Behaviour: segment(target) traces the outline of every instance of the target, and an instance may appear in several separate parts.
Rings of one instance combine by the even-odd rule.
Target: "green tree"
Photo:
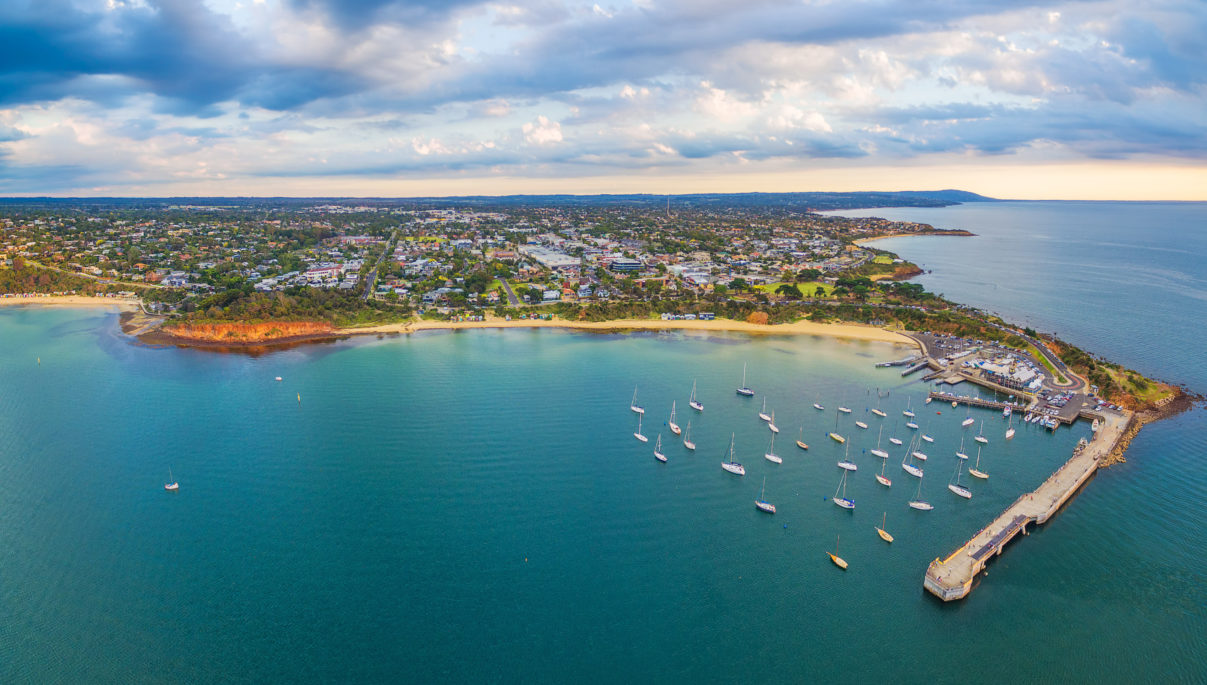
[[[776,289],[775,293],[794,299],[802,299],[803,295],[799,287],[794,284],[782,284]]]

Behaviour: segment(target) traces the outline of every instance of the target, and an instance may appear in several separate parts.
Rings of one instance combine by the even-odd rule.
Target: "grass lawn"
[[[814,298],[814,293],[817,287],[822,287],[824,292],[822,298],[828,298],[832,297],[833,286],[831,284],[819,282],[803,282],[795,284],[806,298]],[[776,282],[770,284],[755,286],[757,290],[773,296],[776,289],[785,284],[785,282]]]
[[[1027,350],[1034,358],[1038,359],[1057,382],[1063,384],[1068,382],[1067,378],[1058,372],[1045,355],[1044,355],[1032,344],[1028,343]]]
[[[872,261],[872,263],[879,264],[883,264],[892,265],[892,257],[885,255],[877,255]]]

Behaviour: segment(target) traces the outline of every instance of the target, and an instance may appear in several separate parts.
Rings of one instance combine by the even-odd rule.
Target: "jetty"
[[[935,391],[930,391],[929,396],[932,400],[936,400],[944,402],[954,402],[965,405],[983,408],[991,408],[1001,410],[1006,408],[1010,408],[1014,412],[1024,411],[1028,405],[1006,401],[990,400],[985,398],[957,395],[950,393]]]
[[[1034,491],[1021,496],[995,519],[971,537],[968,541],[944,558],[937,558],[928,566],[924,578],[924,588],[945,602],[964,598],[971,592],[974,579],[992,558],[1001,554],[1008,542],[1021,534],[1026,535],[1028,524],[1043,525],[1088,481],[1126,433],[1134,418],[1132,412],[1116,413],[1112,412],[1096,417],[1103,422],[1091,441],[1078,443],[1071,458]]]
[[[904,377],[912,374],[922,369],[930,367],[932,361],[928,358],[910,366],[901,372],[901,376]]]
[[[882,368],[899,366],[903,366],[914,363],[920,359],[919,355],[913,356],[893,361],[878,362],[875,366],[878,368]]]

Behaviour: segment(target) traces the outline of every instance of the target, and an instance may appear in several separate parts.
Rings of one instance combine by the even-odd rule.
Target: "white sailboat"
[[[858,466],[849,460],[849,443],[844,450],[844,459],[836,464],[842,469],[849,471],[856,471]]]
[[[681,428],[676,422],[676,402],[673,401],[670,417],[668,422],[668,426],[672,433],[676,435],[681,435]]]
[[[856,426],[862,429],[866,429],[868,428],[868,424],[862,421],[857,420],[855,423]]]
[[[925,461],[928,459],[928,455],[918,449],[912,450],[911,456],[921,461]]]
[[[640,414],[644,414],[645,411],[643,407],[639,406],[637,403],[637,386],[635,386],[630,408],[634,413]]]
[[[889,438],[890,443],[894,444],[899,446],[903,444],[902,440],[894,436]]]
[[[947,486],[949,490],[958,496],[969,500],[972,496],[971,491],[960,483],[960,478],[964,464],[964,460],[958,460],[956,472],[953,479]]]
[[[753,390],[746,386],[746,364],[744,363],[743,367],[742,382],[741,386],[735,391],[740,395],[749,397],[755,394]]]
[[[883,426],[881,426],[878,436],[877,445],[874,449],[870,450],[870,453],[880,458],[885,459],[889,457],[888,453],[880,448],[881,439],[883,431]]]
[[[803,441],[803,424],[798,433],[798,439],[796,440],[796,444],[800,449],[807,450],[809,448],[808,444]]]
[[[882,470],[879,474],[875,474],[876,480],[882,485],[886,487],[891,487],[891,480],[886,476],[884,472],[887,464],[887,459],[882,462]]]
[[[783,459],[774,453],[774,443],[775,435],[772,433],[768,450],[764,455],[767,460],[778,464],[782,463]]]
[[[970,414],[970,407],[966,412],[966,417],[961,423],[961,427],[966,427],[973,424],[975,420]]]
[[[722,468],[725,470],[740,476],[745,476],[745,470],[742,464],[734,461],[734,435],[731,433],[731,442],[729,452],[729,460],[725,462],[722,462]]]
[[[980,443],[985,444],[989,442],[983,435],[983,419],[980,426],[980,431],[977,436],[974,436],[974,440]]]
[[[905,424],[907,428],[911,429],[912,430],[916,430],[920,427],[915,423],[916,422],[910,421]]]
[[[903,457],[902,468],[908,473],[916,477],[921,478],[923,474],[923,470],[920,468],[909,462],[913,445],[913,440],[907,449],[906,453]]]
[[[776,510],[775,506],[764,499],[765,491],[765,484],[766,478],[764,477],[762,489],[761,490],[759,499],[755,501],[755,507],[766,513],[775,514]]]
[[[168,491],[175,491],[179,489],[179,485],[172,473],[169,466],[169,482],[165,483],[164,489]]]
[[[847,509],[855,509],[855,503],[845,495],[845,490],[847,475],[847,471],[844,470],[841,477],[839,486],[836,490],[835,494],[832,500],[837,506]],[[841,496],[838,494],[841,490]]]
[[[767,413],[766,406],[766,398],[765,396],[762,408],[758,415],[759,418],[764,421],[769,422],[771,421],[771,416]]]
[[[641,421],[643,415],[639,414],[639,421],[637,430],[634,434],[635,438],[642,442],[648,442],[648,437],[641,433]]]
[[[837,411],[844,413],[852,413],[852,410],[844,406],[839,406]]]
[[[817,410],[824,410],[824,406],[823,406],[817,402],[813,402],[813,407]]]
[[[690,419],[687,425],[686,431],[684,435],[683,444],[686,449],[694,451],[696,448],[696,444],[691,440],[690,433],[691,424]]]
[[[1013,438],[1017,430],[1013,426],[1013,420],[1012,415],[1008,419],[1008,427],[1005,433],[1004,439],[1009,440]]]
[[[667,458],[661,450],[661,434],[659,434],[656,440],[656,444],[653,453],[654,457],[661,462],[665,463],[667,462]]]
[[[959,450],[955,454],[960,460],[966,460],[970,457],[965,453],[963,452],[964,446],[964,439],[962,435]]]
[[[872,413],[880,417],[885,417],[888,415],[880,409],[880,405],[882,397],[877,388],[877,406],[871,410]]]
[[[934,443],[934,438],[929,435],[926,431],[923,431],[921,435],[921,439],[929,443]],[[929,421],[928,424],[929,426]]]
[[[915,417],[915,414],[912,410],[912,398],[907,398],[907,409],[902,412],[905,417],[911,418],[911,419]]]
[[[990,475],[985,472],[979,470],[979,462],[981,455],[981,449],[978,445],[978,455],[974,467],[970,467],[969,472],[974,477],[982,479],[988,479]]]
[[[693,379],[693,386],[689,401],[689,406],[693,409],[700,412],[704,411],[704,406],[696,398],[696,381]]]
[[[892,543],[894,539],[885,529],[887,513],[886,511],[882,517],[882,527],[876,527],[876,530],[880,538],[886,542]]]
[[[774,411],[772,411],[770,420],[768,422],[768,427],[770,431],[774,434],[779,432],[778,428],[775,424],[774,415]]]
[[[918,482],[918,486],[915,498],[908,503],[909,507],[916,509],[916,510],[927,511],[933,510],[933,505],[922,499],[921,488],[922,490],[922,478],[920,477]]]

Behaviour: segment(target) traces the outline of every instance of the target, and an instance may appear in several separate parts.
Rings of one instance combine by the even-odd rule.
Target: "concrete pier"
[[[1104,417],[1104,422],[1089,444],[1079,444],[1071,458],[1034,491],[1021,496],[1000,515],[945,558],[936,558],[928,567],[924,577],[924,588],[944,601],[961,600],[970,593],[975,576],[982,571],[989,560],[1002,552],[1006,544],[1020,533],[1025,534],[1028,523],[1043,524],[1093,475],[1102,460],[1106,458],[1126,431],[1133,418],[1132,412]]]
[[[932,391],[928,394],[931,399],[949,403],[954,402],[975,407],[1001,409],[1008,407],[1014,412],[1025,411],[1028,405],[1003,401],[991,400],[979,397],[959,396],[949,393]]]

